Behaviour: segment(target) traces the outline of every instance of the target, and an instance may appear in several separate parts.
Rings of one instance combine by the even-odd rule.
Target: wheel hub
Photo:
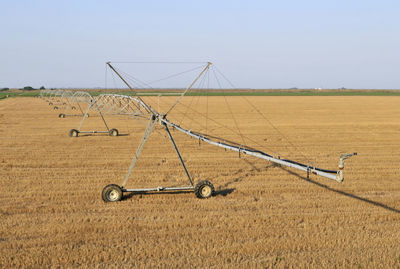
[[[108,197],[110,201],[117,201],[119,197],[119,194],[117,190],[112,190],[108,193]]]
[[[201,189],[201,193],[203,197],[206,197],[210,195],[211,193],[211,187],[209,186],[205,186]]]

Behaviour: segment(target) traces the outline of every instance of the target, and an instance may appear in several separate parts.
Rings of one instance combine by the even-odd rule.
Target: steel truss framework
[[[194,191],[197,197],[202,198],[209,198],[214,193],[214,186],[208,181],[201,181],[195,186],[188,171],[169,129],[172,128],[190,137],[217,147],[236,152],[240,154],[244,154],[269,161],[282,166],[286,166],[295,169],[306,172],[308,178],[311,173],[320,176],[340,182],[344,181],[344,161],[352,156],[357,155],[357,153],[344,154],[339,157],[338,170],[328,170],[286,159],[282,159],[273,156],[262,151],[245,146],[227,142],[224,139],[195,132],[183,128],[167,119],[167,115],[180,99],[212,63],[209,63],[195,80],[178,99],[176,103],[171,107],[165,115],[159,113],[154,109],[143,101],[140,97],[136,97],[124,96],[123,98],[129,99],[137,104],[135,107],[140,111],[144,111],[149,120],[147,127],[130,165],[127,173],[121,185],[112,184],[108,185],[103,189],[102,196],[103,200],[107,202],[112,202],[121,200],[124,192],[141,192],[187,190]],[[126,189],[125,187],[130,176],[147,140],[151,133],[156,123],[163,126],[180,160],[182,166],[187,176],[189,182],[189,186],[177,187],[163,187],[132,189]],[[132,88],[117,71],[113,68],[111,64],[107,63],[110,67],[122,80],[129,88],[133,90]],[[118,100],[122,96],[116,95],[106,95],[105,98]]]
[[[81,116],[82,119],[77,129],[71,129],[68,134],[72,137],[77,137],[81,132],[82,134],[89,133],[93,134],[96,133],[107,133],[111,136],[118,136],[119,134],[118,130],[110,128],[104,116],[107,115],[126,115],[134,117],[143,117],[143,107],[139,106],[134,97],[128,99],[128,96],[115,94],[103,94],[95,97],[91,96],[88,92],[80,91],[56,90],[43,90],[39,93],[41,97],[56,109],[62,109],[66,110],[66,106],[74,110],[78,107],[81,114],[70,114],[60,113],[58,118],[64,118],[68,116]],[[82,130],[83,125],[89,116],[90,111],[97,112],[101,118],[105,128],[105,130]]]
[[[356,153],[344,154],[339,157],[338,170],[330,170],[324,169],[287,159],[282,159],[256,149],[226,141],[225,139],[188,130],[168,120],[167,115],[176,105],[185,94],[211,65],[211,63],[207,63],[205,67],[171,107],[166,114],[161,114],[149,105],[144,102],[139,96],[130,96],[115,94],[104,94],[94,97],[87,92],[79,91],[51,90],[42,90],[40,96],[47,101],[49,105],[60,106],[78,107],[83,117],[78,128],[70,130],[70,136],[78,136],[79,133],[108,133],[112,136],[118,135],[118,130],[109,128],[103,116],[107,114],[126,115],[148,119],[148,124],[121,185],[111,184],[106,186],[102,192],[102,199],[107,202],[112,202],[121,200],[124,192],[183,191],[181,190],[194,191],[198,198],[207,198],[211,197],[214,191],[213,185],[207,180],[200,181],[195,185],[185,164],[180,152],[170,131],[170,127],[192,138],[226,150],[238,152],[238,155],[245,154],[280,165],[303,171],[307,173],[307,178],[312,174],[327,178],[339,182],[343,182],[344,178],[344,160],[358,154]],[[129,189],[125,188],[131,174],[147,140],[154,129],[155,124],[160,124],[165,131],[176,152],[187,177],[189,185],[180,187],[162,187]],[[81,128],[90,110],[97,111],[102,119],[107,131],[82,131]],[[113,66],[108,62],[107,64],[131,90],[135,90],[129,84]],[[85,111],[82,107],[83,103],[88,107]]]
[[[74,116],[84,116],[84,111],[83,104],[90,104],[94,98],[88,93],[83,91],[58,90],[57,90],[40,90],[40,97],[46,101],[49,105],[53,106],[54,111],[58,109],[66,111],[68,109],[75,110],[79,110],[80,114],[72,114],[60,113],[58,117],[62,118]]]

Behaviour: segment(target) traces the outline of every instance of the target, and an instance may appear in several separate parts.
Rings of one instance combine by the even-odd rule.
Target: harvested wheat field
[[[0,268],[16,267],[43,268],[49,267],[138,268],[302,268],[307,267],[330,268],[400,268],[400,97],[339,96],[280,97],[245,97],[266,115],[276,128],[272,128],[262,117],[250,118],[250,110],[241,110],[246,101],[241,97],[200,97],[194,101],[200,108],[207,98],[210,110],[206,113],[244,131],[244,142],[254,147],[262,143],[266,152],[273,154],[270,150],[299,161],[309,161],[322,168],[336,169],[339,155],[346,152],[359,152],[357,156],[346,161],[344,182],[340,183],[313,175],[308,182],[305,173],[273,165],[265,161],[216,148],[203,144],[172,131],[190,172],[196,182],[203,179],[211,180],[216,189],[215,195],[208,199],[197,199],[192,192],[127,195],[121,202],[106,203],[100,198],[103,187],[111,183],[121,184],[132,157],[145,129],[145,124],[122,116],[108,118],[110,127],[117,128],[122,135],[118,137],[103,135],[84,135],[74,138],[68,136],[68,130],[78,127],[80,119],[76,117],[57,118],[58,113],[40,98],[11,98],[0,101],[0,217]],[[160,127],[150,136],[127,187],[176,186],[186,184],[187,180],[170,143]],[[211,131],[216,135],[237,139],[224,129],[220,129],[205,121],[198,125],[202,132]],[[89,117],[86,128],[103,128],[99,117]],[[189,125],[194,115],[179,120],[179,108],[171,119]],[[232,117],[229,107],[236,107],[238,112]]]

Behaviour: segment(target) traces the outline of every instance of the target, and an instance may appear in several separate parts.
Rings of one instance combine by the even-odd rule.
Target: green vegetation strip
[[[35,97],[41,95],[37,92],[24,91],[20,92],[13,92],[3,91],[5,92],[0,92],[0,99],[4,99],[10,97]]]
[[[218,91],[210,90],[208,91],[193,91],[186,94],[188,96],[400,96],[400,90],[340,90],[336,91],[332,90],[313,91],[301,90],[288,91],[286,90],[264,91],[251,90],[247,91],[240,90],[236,91]],[[0,100],[10,97],[36,97],[40,95],[40,91],[0,91]],[[180,96],[179,92],[156,91],[158,92],[138,92],[138,96]],[[97,96],[101,94],[110,93],[106,91],[98,91],[86,90],[93,96]],[[118,91],[113,93],[131,96],[137,95],[133,92]]]
[[[186,94],[189,96],[200,96],[204,95],[209,96],[400,96],[400,91],[392,91],[388,92],[384,91],[360,91],[326,92],[320,91],[322,92],[313,92],[315,91],[310,92],[304,91],[305,92],[298,91],[300,92],[284,92],[274,91],[272,92],[209,92],[205,93],[197,92],[190,92]]]
[[[288,91],[280,91],[275,91],[211,91],[195,91],[186,93],[186,96],[400,96],[400,90],[387,91],[385,90],[377,90],[367,91],[363,90],[357,91],[356,90],[350,91]],[[138,92],[137,95],[139,96],[178,96],[181,94],[177,92]],[[132,96],[136,95],[135,93],[131,92],[115,92],[118,94]],[[104,92],[92,92],[88,91],[94,96],[106,93]]]

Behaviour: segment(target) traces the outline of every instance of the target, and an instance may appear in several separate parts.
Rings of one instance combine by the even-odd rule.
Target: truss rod
[[[165,114],[165,116],[176,106],[183,97],[193,86],[204,73],[205,71],[209,69],[209,68],[212,64],[211,62],[207,62],[207,64],[206,66],[200,73],[186,89],[178,98],[168,111]]]
[[[118,71],[116,71],[116,69],[112,66],[110,62],[105,63],[112,69],[125,84],[136,94],[136,92],[133,87],[131,87],[129,83],[120,75]],[[138,98],[147,109],[148,110],[149,110],[149,106],[138,96],[135,98]]]

